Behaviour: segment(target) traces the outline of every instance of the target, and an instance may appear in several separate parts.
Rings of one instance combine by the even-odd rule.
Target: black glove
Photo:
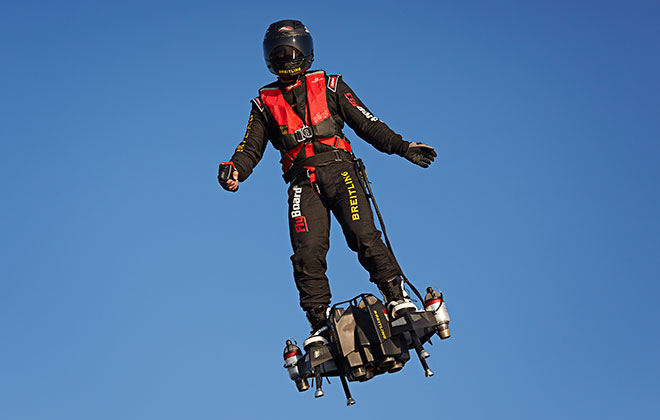
[[[236,169],[234,163],[230,161],[226,162],[222,162],[219,166],[218,180],[222,188],[228,191],[236,192],[238,189],[237,187],[234,191],[230,190],[227,184],[227,180],[233,179],[233,173]]]
[[[434,160],[437,154],[434,150],[434,148],[425,144],[421,143],[411,142],[409,147],[404,156],[408,160],[426,169]]]

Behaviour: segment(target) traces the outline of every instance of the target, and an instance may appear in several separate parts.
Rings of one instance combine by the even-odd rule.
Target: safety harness
[[[335,161],[351,160],[353,157],[350,142],[336,135],[338,130],[328,108],[326,93],[325,73],[321,70],[305,74],[307,105],[304,122],[286,100],[278,87],[269,87],[260,89],[260,96],[254,100],[259,105],[258,98],[263,103],[282,130],[282,168],[285,181],[289,182],[307,170],[311,181],[315,181],[314,167],[323,165]],[[331,151],[315,154],[314,149],[314,141],[333,147]],[[304,148],[305,157],[294,165],[294,161]],[[332,76],[328,83],[336,87],[336,76]]]

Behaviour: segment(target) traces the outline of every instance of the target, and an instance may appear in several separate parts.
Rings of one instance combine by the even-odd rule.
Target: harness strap
[[[290,167],[283,175],[284,180],[288,183],[299,177],[307,174],[308,167],[316,167],[328,165],[333,162],[348,161],[352,161],[354,158],[353,154],[347,151],[339,149],[329,151],[320,153],[303,159]]]
[[[313,143],[311,141],[306,143],[302,143],[287,152],[282,153],[283,156],[282,169],[285,174],[290,169],[299,153],[304,149],[306,158],[314,156]],[[321,143],[352,154],[352,149],[350,143],[340,137],[336,136],[334,137],[323,138],[315,140]]]
[[[316,167],[310,166],[306,166],[303,168],[307,170],[307,175],[311,185],[315,191],[319,196],[321,196],[321,192],[320,187],[318,182],[318,178],[316,172]]]
[[[285,99],[280,89],[276,87],[265,87],[260,90],[260,96],[255,99],[255,104],[261,108],[267,108],[282,131],[281,136],[284,145],[291,148],[287,150],[281,150],[282,158],[282,168],[286,180],[299,174],[285,175],[299,164],[294,164],[301,151],[305,151],[304,159],[298,159],[302,162],[306,162],[315,157],[314,142],[316,141],[346,153],[352,157],[352,149],[350,143],[345,139],[337,136],[338,130],[328,107],[326,89],[335,90],[338,76],[332,76],[328,81],[328,87],[326,87],[326,74],[321,70],[305,74],[307,105],[305,109],[305,120],[301,119]],[[338,160],[333,156],[327,162],[320,158],[319,162],[326,164],[331,161]],[[305,163],[305,167],[314,165]],[[326,156],[324,152],[320,154]]]

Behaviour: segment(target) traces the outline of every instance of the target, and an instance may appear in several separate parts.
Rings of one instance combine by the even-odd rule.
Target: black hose
[[[382,232],[387,246],[390,251],[390,254],[393,261],[404,281],[411,289],[423,304],[424,300],[422,296],[412,283],[408,280],[400,266],[395,256],[387,234],[383,219],[378,207],[368,179],[366,169],[362,160],[358,158],[354,160],[355,166],[362,183],[365,188],[368,197],[372,202],[377,215]]]

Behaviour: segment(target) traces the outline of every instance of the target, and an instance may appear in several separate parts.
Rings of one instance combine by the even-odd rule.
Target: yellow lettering
[[[246,133],[244,137],[246,140],[250,133],[253,120],[253,115],[251,114],[249,118],[248,124],[247,126]]]
[[[245,145],[246,140],[244,140],[237,146],[236,151],[237,152],[243,152]]]
[[[382,323],[378,314],[376,310],[373,311],[373,312],[376,318],[376,320],[382,336],[383,336],[383,339],[387,339]]]
[[[342,176],[347,187],[347,191],[349,195],[350,210],[352,214],[352,220],[358,220],[360,219],[359,215],[357,193],[354,184],[348,171],[344,171],[339,174]]]
[[[288,74],[295,73],[301,71],[301,70],[300,66],[299,68],[289,70],[285,69],[281,70],[278,71],[279,74]]]

